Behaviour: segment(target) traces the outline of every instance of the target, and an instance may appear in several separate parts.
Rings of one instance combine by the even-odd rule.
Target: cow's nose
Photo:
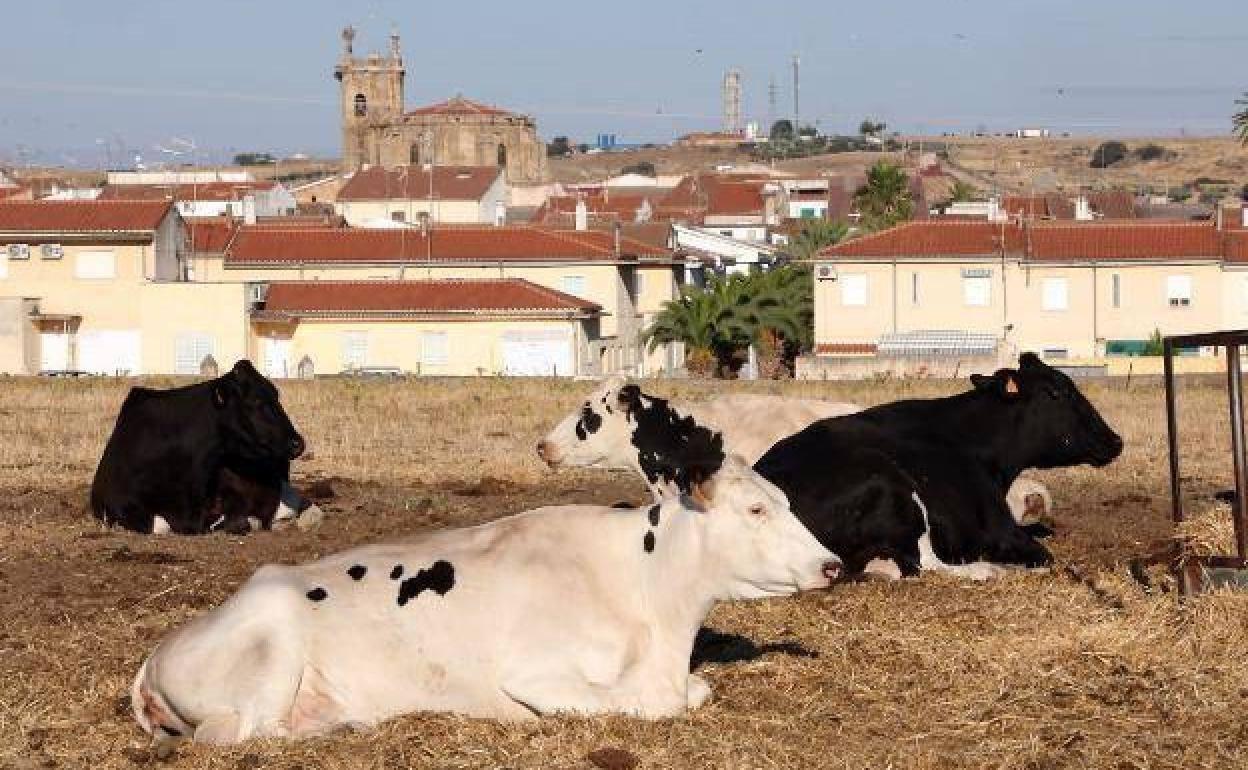
[[[291,460],[296,459],[302,455],[306,449],[306,445],[301,436],[297,435],[290,440],[289,449],[289,456]]]
[[[537,442],[536,451],[540,459],[552,466],[556,463],[556,457],[551,444],[545,440]]]
[[[831,560],[824,562],[822,568],[823,575],[828,579],[829,583],[835,582],[841,576],[843,565],[841,561],[837,560]]]

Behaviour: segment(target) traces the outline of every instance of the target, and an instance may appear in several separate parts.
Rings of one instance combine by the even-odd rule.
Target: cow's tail
[[[156,743],[164,743],[191,737],[194,728],[185,722],[169,705],[165,699],[147,680],[148,661],[144,661],[135,677],[131,689],[131,706],[136,720],[144,731],[151,735]]]

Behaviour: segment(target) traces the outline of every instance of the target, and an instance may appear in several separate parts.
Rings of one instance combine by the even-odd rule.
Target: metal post
[[[1232,510],[1236,542],[1237,556],[1242,560],[1248,557],[1248,522],[1245,515],[1245,494],[1248,490],[1248,469],[1245,462],[1242,387],[1242,375],[1240,369],[1239,345],[1235,343],[1226,345],[1227,357],[1227,371],[1236,496]]]
[[[1171,495],[1172,501],[1172,517],[1175,524],[1184,520],[1181,499],[1177,425],[1173,363],[1173,343],[1168,338],[1163,341],[1163,356],[1165,399],[1166,404]]]

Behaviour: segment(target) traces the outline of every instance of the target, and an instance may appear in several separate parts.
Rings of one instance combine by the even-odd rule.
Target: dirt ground
[[[627,718],[550,718],[519,726],[440,715],[409,715],[371,730],[297,742],[254,742],[229,750],[183,745],[166,762],[183,768],[669,768],[1066,768],[1248,767],[1248,595],[1222,593],[1180,603],[1162,582],[1149,591],[1128,577],[1124,563],[1169,535],[1163,404],[1158,386],[1118,383],[1088,385],[1090,396],[1127,441],[1124,457],[1104,470],[1083,468],[1038,474],[1055,493],[1058,567],[1050,574],[1021,574],[983,585],[942,578],[846,585],[794,598],[721,605],[707,622],[717,635],[700,652],[715,696],[707,706],[681,718],[650,722]],[[283,383],[284,401],[311,446],[311,457],[296,464],[297,482],[328,478],[335,496],[323,503],[331,515],[319,531],[191,538],[137,536],[100,528],[83,512],[87,485],[127,385],[121,382],[0,380],[0,768],[126,768],[162,765],[129,714],[127,688],[140,661],[170,629],[221,601],[261,563],[305,561],[353,545],[473,523],[551,502],[644,500],[643,488],[628,476],[595,471],[549,473],[532,452],[536,439],[592,387],[586,383],[484,380]],[[1185,471],[1193,511],[1212,539],[1227,537],[1211,494],[1229,480],[1226,411],[1217,383],[1190,384],[1183,393]],[[935,382],[728,384],[655,382],[649,391],[693,400],[738,387],[873,403],[913,395],[938,395],[960,386]]]

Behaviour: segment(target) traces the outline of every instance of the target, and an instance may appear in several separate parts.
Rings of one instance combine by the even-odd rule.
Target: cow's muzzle
[[[296,434],[289,442],[288,451],[288,455],[289,459],[294,460],[298,458],[304,453],[306,446],[304,439],[300,435]]]
[[[824,562],[822,569],[822,573],[828,580],[829,586],[841,578],[843,567],[843,563],[839,560],[831,560]]]

